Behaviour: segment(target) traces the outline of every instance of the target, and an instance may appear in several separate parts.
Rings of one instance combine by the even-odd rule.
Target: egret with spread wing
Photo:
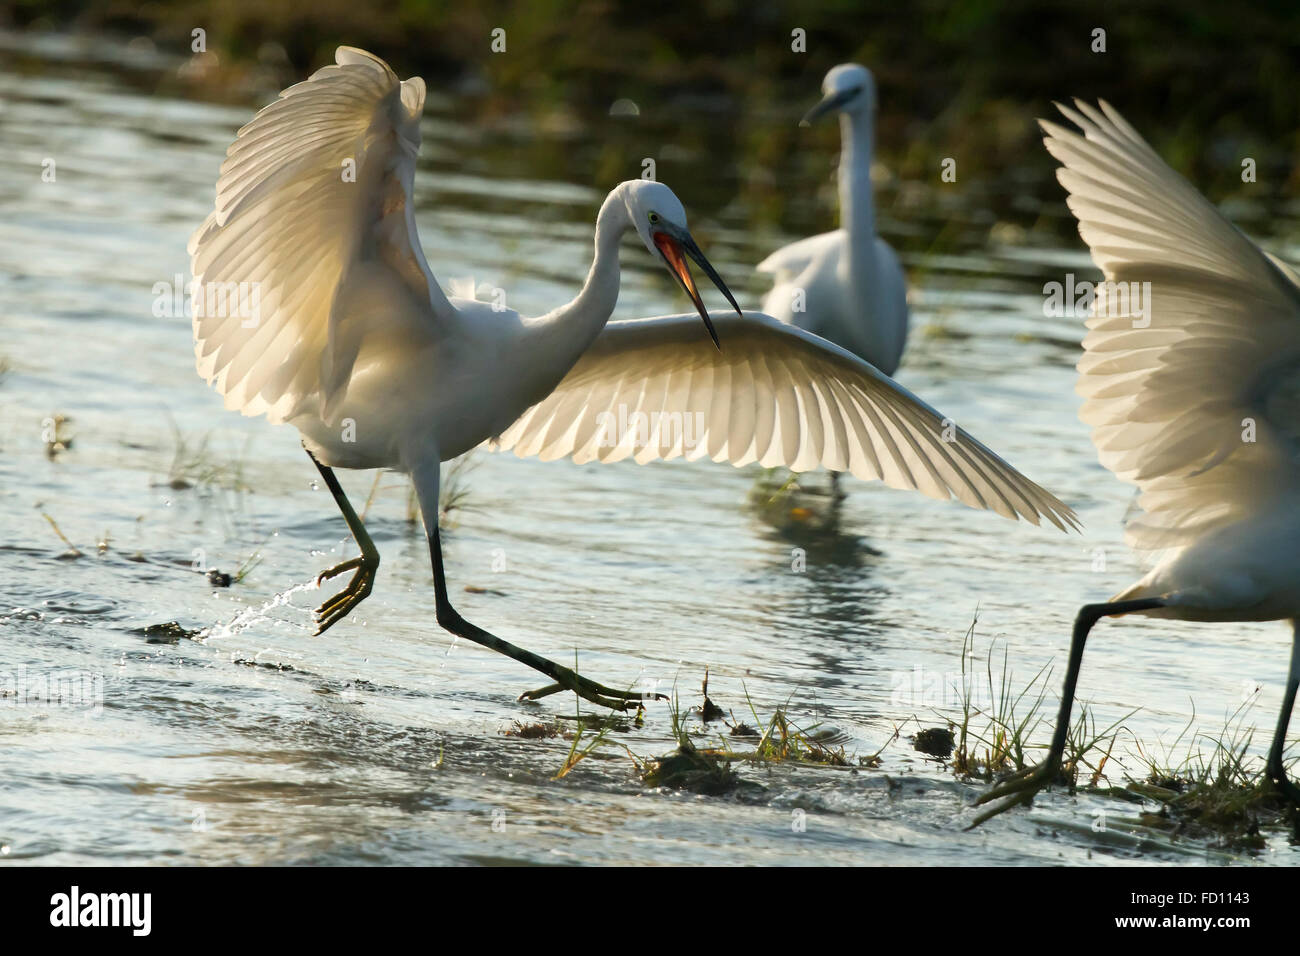
[[[206,290],[256,283],[259,310],[254,319],[196,307],[194,322],[198,371],[224,395],[227,408],[297,426],[362,553],[322,573],[320,581],[351,571],[349,584],[318,608],[320,632],[344,618],[371,592],[380,556],[334,476],[333,468],[392,468],[412,475],[431,553],[438,624],[545,673],[554,683],[522,696],[533,700],[566,688],[599,705],[621,709],[650,695],[613,689],[509,643],[462,619],[449,602],[438,529],[440,463],[494,438],[520,455],[606,460],[687,457],[811,468],[822,465],[1037,523],[1043,517],[1064,530],[1075,522],[1071,510],[873,367],[826,341],[756,313],[711,321],[687,268],[693,259],[735,307],[729,292],[689,235],[684,209],[668,187],[649,181],[626,181],[607,195],[596,220],[594,261],[575,300],[537,319],[443,294],[426,263],[415,228],[411,192],[425,87],[418,77],[401,83],[383,60],[344,46],[330,65],[285,92],[240,131],[220,172],[215,209],[189,243],[198,301],[207,301]],[[631,231],[685,289],[699,314],[609,323],[620,286],[618,246]]]
[[[1076,108],[1057,106],[1084,134],[1042,120],[1047,149],[1063,165],[1057,174],[1094,260],[1109,283],[1124,283],[1125,297],[1099,287],[1078,367],[1083,420],[1090,425],[1101,462],[1119,477],[1137,483],[1142,514],[1126,526],[1129,545],[1160,557],[1147,576],[1104,603],[1083,606],[1075,623],[1060,711],[1046,760],[999,783],[976,802],[1000,801],[977,817],[973,826],[1031,798],[1059,775],[1080,663],[1088,633],[1101,617],[1131,613],[1193,621],[1292,620],[1294,642],[1281,711],[1265,769],[1289,802],[1300,808],[1300,788],[1286,777],[1283,760],[1288,725],[1300,682],[1300,290],[1295,273],[1252,243],[1186,181],[1170,168],[1119,113],[1103,100],[1099,109],[1076,100]],[[1132,299],[1147,282],[1151,295],[1136,311]]]

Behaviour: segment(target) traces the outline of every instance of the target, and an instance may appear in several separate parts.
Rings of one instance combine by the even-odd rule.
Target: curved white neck
[[[546,395],[562,379],[601,332],[611,315],[617,302],[620,286],[619,244],[623,235],[632,225],[620,188],[616,189],[605,200],[597,217],[594,242],[595,255],[582,289],[571,302],[526,323],[525,345],[529,367],[537,369],[544,381]]]

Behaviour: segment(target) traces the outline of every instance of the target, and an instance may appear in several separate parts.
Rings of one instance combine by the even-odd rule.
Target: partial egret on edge
[[[1006,798],[978,816],[972,827],[1031,798],[1059,774],[1081,658],[1089,631],[1101,617],[1133,613],[1192,621],[1292,620],[1294,642],[1283,704],[1265,769],[1288,801],[1300,808],[1300,788],[1287,779],[1283,763],[1286,733],[1300,682],[1300,314],[1300,284],[1295,273],[1254,244],[1156,154],[1135,129],[1104,100],[1098,109],[1076,99],[1077,109],[1056,105],[1084,134],[1041,120],[1046,148],[1062,165],[1057,174],[1094,261],[1110,283],[1151,283],[1142,316],[1109,305],[1110,295],[1099,287],[1078,367],[1082,420],[1089,425],[1103,466],[1139,487],[1142,516],[1128,523],[1125,537],[1134,549],[1162,553],[1150,573],[1106,603],[1083,606],[1075,623],[1059,715],[1046,761],[1004,779],[975,802]],[[1243,433],[1248,421],[1256,425],[1252,441]]]
[[[417,77],[401,83],[382,59],[342,46],[331,65],[285,91],[241,130],[222,166],[214,210],[189,242],[198,304],[209,288],[257,282],[262,306],[256,321],[194,309],[197,371],[224,396],[227,408],[295,425],[360,547],[361,555],[322,572],[318,582],[353,570],[349,585],[318,608],[319,633],[341,620],[371,592],[380,556],[333,474],[333,468],[391,468],[413,476],[430,551],[439,625],[547,674],[555,683],[521,696],[531,700],[566,689],[602,706],[621,709],[654,695],[612,689],[494,636],[461,618],[449,602],[438,529],[440,464],[492,438],[518,454],[580,461],[685,457],[813,468],[820,464],[1038,524],[1041,516],[1064,530],[1076,524],[1070,509],[879,371],[838,347],[756,312],[710,321],[685,261],[692,257],[734,305],[731,295],[690,237],[682,205],[665,185],[639,180],[622,183],[607,196],[596,220],[594,261],[575,300],[537,319],[444,295],[427,266],[415,227],[412,188],[425,86]],[[618,242],[633,231],[686,290],[700,314],[608,323],[620,289]],[[710,343],[695,324],[701,317],[715,341]],[[607,411],[620,422],[612,435]]]
[[[762,301],[763,310],[784,322],[812,332],[856,354],[886,374],[893,375],[899,366],[906,342],[909,317],[904,274],[894,250],[877,233],[871,173],[876,97],[873,75],[858,64],[841,64],[828,71],[822,84],[824,98],[808,112],[800,125],[808,125],[822,115],[839,113],[842,145],[838,173],[841,228],[797,241],[772,253],[756,267],[759,272],[775,274],[774,286]]]

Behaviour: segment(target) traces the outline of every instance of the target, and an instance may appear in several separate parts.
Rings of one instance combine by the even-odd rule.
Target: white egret
[[[709,457],[739,465],[754,460],[806,469],[820,464],[1037,523],[1041,516],[1064,530],[1075,522],[1071,510],[871,366],[830,343],[756,313],[710,321],[685,260],[693,258],[735,307],[729,292],[691,239],[682,206],[666,185],[640,180],[622,183],[606,197],[595,223],[595,257],[576,299],[537,319],[443,294],[427,265],[415,227],[412,191],[425,86],[417,77],[401,83],[383,60],[344,46],[331,65],[289,89],[241,130],[221,168],[215,208],[189,243],[197,297],[254,283],[261,309],[254,318],[195,307],[197,369],[225,398],[226,407],[297,427],[362,553],[324,572],[318,581],[353,571],[349,584],[317,610],[320,632],[347,616],[372,589],[380,556],[334,476],[333,468],[391,468],[413,476],[431,556],[437,621],[443,627],[545,673],[555,682],[523,696],[532,700],[567,688],[602,706],[622,708],[649,695],[609,688],[465,622],[449,602],[438,528],[440,463],[493,438],[520,455],[591,460]],[[632,231],[687,291],[714,342],[704,337],[691,315],[609,323],[620,290],[618,243]]]
[[[841,64],[828,71],[822,84],[824,98],[806,114],[801,126],[829,113],[840,114],[841,148],[838,176],[841,229],[797,241],[774,252],[757,266],[759,272],[775,274],[775,285],[763,300],[763,309],[784,322],[812,332],[856,354],[890,376],[897,370],[905,347],[909,317],[904,274],[894,250],[877,233],[871,173],[876,97],[873,75],[858,64]]]
[[[1198,621],[1292,620],[1294,643],[1281,713],[1267,760],[1267,773],[1290,803],[1300,807],[1300,788],[1287,779],[1283,763],[1286,734],[1300,679],[1300,310],[1300,290],[1295,273],[1254,244],[1169,166],[1106,101],[1098,109],[1076,100],[1077,109],[1056,105],[1084,134],[1041,120],[1047,149],[1063,166],[1057,173],[1094,261],[1113,286],[1099,286],[1078,368],[1082,411],[1104,466],[1139,487],[1141,515],[1126,526],[1127,541],[1136,549],[1158,553],[1158,562],[1144,578],[1102,604],[1085,605],[1077,615],[1057,725],[1045,762],[1007,778],[978,799],[979,805],[1000,798],[972,826],[1030,799],[1059,774],[1081,658],[1089,631],[1101,617],[1130,614]]]

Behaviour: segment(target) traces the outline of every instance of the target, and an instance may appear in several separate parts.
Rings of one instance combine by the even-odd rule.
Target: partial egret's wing
[[[775,251],[757,265],[756,272],[775,274],[779,280],[797,275],[828,249],[845,241],[845,230],[837,230],[799,240]]]
[[[1193,537],[1249,514],[1295,480],[1300,422],[1300,293],[1294,281],[1161,159],[1117,111],[1103,101],[1098,109],[1076,100],[1077,110],[1057,105],[1084,135],[1044,121],[1046,148],[1064,165],[1057,173],[1094,260],[1113,286],[1098,294],[1080,362],[1078,390],[1085,398],[1080,417],[1091,426],[1101,462],[1118,476],[1138,484],[1144,516],[1128,525],[1128,539],[1137,548],[1152,550],[1181,545]]]
[[[197,294],[193,324],[198,372],[224,395],[226,407],[283,422],[303,400],[317,396],[326,407],[344,391],[367,320],[343,321],[358,311],[356,302],[382,289],[401,301],[388,310],[424,316],[433,325],[455,315],[427,266],[416,232],[411,195],[426,86],[418,77],[401,83],[385,62],[360,50],[340,46],[334,64],[291,87],[240,130],[221,167],[214,211],[192,236],[189,247]]]
[[[1300,274],[1291,265],[1280,259],[1271,253],[1265,252],[1265,254],[1270,261],[1293,285],[1300,287]]]
[[[680,457],[808,470],[821,466],[943,499],[954,497],[968,505],[1037,524],[1041,516],[1063,529],[1076,525],[1074,512],[981,444],[872,366],[834,344],[761,313],[713,315],[722,348],[713,348],[694,314],[610,323],[555,390],[499,436],[497,446],[523,456],[610,462],[630,457],[639,462]]]

